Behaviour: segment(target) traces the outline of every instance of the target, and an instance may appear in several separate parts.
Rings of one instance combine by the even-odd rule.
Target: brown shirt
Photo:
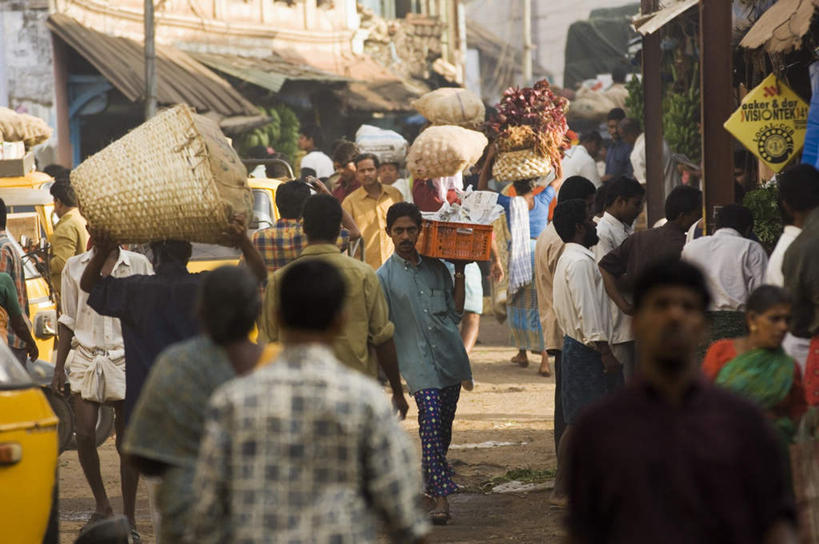
[[[791,244],[785,254],[782,267],[785,288],[789,290],[793,300],[791,324],[792,335],[802,338],[809,338],[819,335],[819,208],[809,215],[802,231],[799,235]]]
[[[670,258],[679,259],[686,240],[686,232],[681,229],[674,223],[669,222],[660,227],[634,233],[630,236],[618,247],[603,257],[598,265],[616,278],[624,278],[625,284],[629,291],[632,283],[647,266],[655,262]]]
[[[785,473],[784,451],[762,413],[753,405],[705,382],[691,386],[680,407],[668,404],[646,383],[635,383],[584,413],[576,424],[570,453],[570,529],[578,542],[681,543],[705,542],[734,543],[761,543],[764,535],[777,520],[795,520],[795,511]]]
[[[562,254],[565,244],[559,236],[553,224],[551,222],[544,231],[538,236],[535,248],[535,272],[534,277],[538,303],[538,309],[546,350],[561,350],[563,343],[563,332],[558,325],[553,303],[553,291],[554,275],[558,260]]]

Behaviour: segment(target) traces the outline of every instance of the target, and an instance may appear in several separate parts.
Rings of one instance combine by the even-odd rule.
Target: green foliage
[[[774,183],[749,192],[744,196],[743,205],[752,212],[754,219],[754,233],[768,252],[772,251],[783,230],[783,223],[778,204],[778,189]]]
[[[499,476],[485,482],[480,485],[480,490],[486,493],[489,492],[495,487],[504,483],[514,481],[518,481],[522,483],[542,483],[555,478],[558,469],[549,469],[541,470],[525,468],[518,468],[507,471],[503,476]]]
[[[701,157],[701,135],[699,130],[700,114],[700,95],[699,78],[695,75],[691,80],[688,88],[678,92],[670,88],[663,99],[663,131],[664,137],[672,150],[677,153],[683,154],[694,162],[698,162]],[[692,74],[698,74],[699,67],[695,63]]]
[[[629,117],[639,120],[641,131],[644,130],[644,92],[641,79],[635,76],[626,84],[626,87],[629,92],[629,95],[626,100],[626,107]]]
[[[259,106],[260,114],[270,117],[271,121],[266,125],[245,133],[237,139],[236,148],[240,155],[246,156],[250,149],[257,146],[272,147],[276,152],[283,153],[292,161],[298,150],[298,143],[300,124],[297,115],[285,104],[280,104],[268,109]]]

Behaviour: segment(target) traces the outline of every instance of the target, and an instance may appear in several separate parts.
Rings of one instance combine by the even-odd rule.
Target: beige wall
[[[354,0],[336,0],[329,2],[314,0],[301,0],[291,5],[280,0],[161,0],[157,2],[156,21],[157,42],[193,49],[207,50],[211,46],[220,52],[248,52],[261,55],[273,49],[283,51],[292,50],[293,54],[349,53],[352,34],[358,23]],[[56,0],[56,10],[73,17],[89,27],[109,34],[141,40],[143,36],[142,0]]]

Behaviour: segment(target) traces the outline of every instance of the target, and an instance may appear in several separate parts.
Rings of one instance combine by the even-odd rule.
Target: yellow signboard
[[[747,94],[740,106],[725,123],[724,127],[747,148],[775,172],[778,172],[803,148],[808,118],[809,106],[785,84],[779,81],[772,73],[762,83]]]

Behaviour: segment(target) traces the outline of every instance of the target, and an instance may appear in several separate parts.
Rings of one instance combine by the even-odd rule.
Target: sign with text
[[[809,105],[772,73],[759,85],[750,91],[742,101],[740,106],[725,123],[724,127],[748,149],[776,173],[783,169],[803,147],[807,125]]]

